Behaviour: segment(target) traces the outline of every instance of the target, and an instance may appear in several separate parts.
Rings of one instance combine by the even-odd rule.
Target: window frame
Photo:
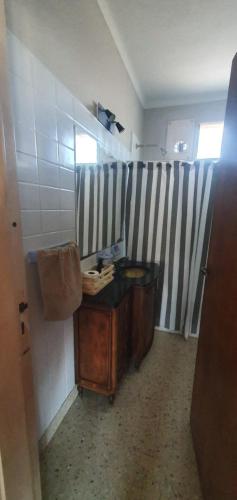
[[[216,159],[218,160],[221,156],[221,152],[223,136],[224,128],[224,120],[218,120],[214,121],[203,121],[199,123],[197,135],[196,150],[196,160],[199,161],[203,160],[204,159]],[[219,157],[214,155],[210,156],[200,157],[198,157],[199,147],[200,137],[201,127],[204,126],[208,127],[209,126],[213,126],[215,125],[222,125],[223,128],[221,141],[220,148],[220,153]]]

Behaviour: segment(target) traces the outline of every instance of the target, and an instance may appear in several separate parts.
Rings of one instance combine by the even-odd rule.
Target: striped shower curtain
[[[77,242],[80,246],[81,258],[110,246],[124,237],[125,202],[126,198],[127,165],[120,162],[112,163],[100,165],[96,164],[90,165],[86,164],[78,165],[76,175],[76,226]]]
[[[160,315],[156,323],[162,328],[174,331],[184,332],[185,336],[198,333],[204,279],[200,272],[200,267],[206,263],[211,223],[211,191],[213,172],[213,163],[205,161],[190,164],[180,162],[164,163],[150,162],[146,163],[140,162],[129,163],[129,170],[126,207],[126,240],[128,256],[137,260],[160,262],[163,272],[163,287]]]

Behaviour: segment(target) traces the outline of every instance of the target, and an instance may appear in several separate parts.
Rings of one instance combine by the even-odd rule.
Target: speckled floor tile
[[[66,416],[49,445],[42,455],[41,466],[43,500],[198,500],[202,499],[190,432],[189,419],[193,376],[197,343],[196,339],[190,338],[186,343],[181,336],[160,333],[155,335],[154,343],[151,350],[143,362],[139,371],[127,374],[122,381],[113,406],[109,405],[107,399],[90,392],[85,392],[83,399],[77,399]]]

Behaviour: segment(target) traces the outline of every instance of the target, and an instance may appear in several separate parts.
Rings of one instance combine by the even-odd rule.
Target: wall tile
[[[73,108],[74,110],[73,102],[73,98],[72,94],[68,91],[66,87],[61,84],[60,82],[56,80],[56,103],[57,107],[61,109],[64,112],[73,117]]]
[[[75,206],[75,196],[74,191],[60,190],[60,209],[63,210],[74,210]]]
[[[62,232],[55,232],[53,233],[42,233],[41,235],[25,237],[23,239],[23,248],[26,258],[29,251],[37,250],[54,246],[69,240],[68,239],[68,235],[66,235]]]
[[[40,208],[39,186],[37,185],[33,185],[26,183],[19,182],[18,187],[19,185],[19,188],[20,206],[21,210],[39,210]]]
[[[22,123],[28,127],[26,128],[34,129],[35,123],[34,111],[33,98],[33,91],[31,86],[27,84],[24,80],[16,75],[12,74],[10,82],[11,90],[11,94],[13,113],[16,122]]]
[[[38,160],[39,184],[52,187],[58,187],[59,185],[59,169],[60,167],[58,165],[41,160]]]
[[[40,198],[41,210],[59,210],[60,206],[60,190],[53,188],[40,186]]]
[[[41,244],[42,242],[41,248],[48,248],[54,246],[56,246],[68,240],[63,240],[62,237],[62,233],[60,232],[51,232],[53,233],[48,233],[42,234],[41,239]]]
[[[65,351],[64,344],[64,333],[63,322],[58,322],[50,323],[50,331],[48,337],[48,354],[50,361],[50,376],[48,382],[49,386],[50,402],[52,409],[54,412],[58,410],[63,402],[66,398],[68,394],[67,392],[66,377]]]
[[[89,111],[79,100],[75,98],[74,101],[74,117],[75,121],[79,124],[83,124],[83,128],[87,129],[89,131],[93,134],[95,133],[95,129],[97,129],[98,125],[99,124],[100,128],[104,128],[98,121]]]
[[[54,163],[58,163],[58,150],[57,143],[54,141],[37,132],[36,135],[37,152],[38,158]]]
[[[28,252],[32,250],[36,250],[41,248],[40,242],[41,238],[41,236],[32,236],[30,237],[23,237],[23,250],[24,254],[26,257],[26,262],[27,260],[27,256]]]
[[[18,181],[28,182],[33,183],[38,183],[38,169],[37,164],[36,157],[28,155],[18,152],[16,155],[17,175]]]
[[[66,147],[61,144],[59,144],[59,164],[72,169],[76,168],[75,167],[74,152],[75,151]]]
[[[36,156],[36,147],[35,134],[34,130],[27,128],[25,125],[16,123],[14,127],[16,151],[19,152],[25,153],[34,156]]]
[[[56,108],[50,105],[50,103],[44,99],[40,98],[39,95],[35,94],[35,124],[36,130],[40,132],[49,138],[57,141],[57,127]]]
[[[63,231],[59,233],[60,235],[60,243],[72,241],[75,241],[76,237],[75,230],[74,228],[73,230]]]
[[[52,210],[48,211],[44,210],[41,213],[42,227],[42,231],[45,233],[56,232],[60,230],[60,213],[61,212]]]
[[[33,56],[32,59],[32,76],[33,86],[37,94],[39,94],[42,98],[51,103],[51,105],[56,105],[55,82],[55,80],[52,74],[37,58]]]
[[[71,363],[71,359],[73,359],[74,355],[74,335],[73,320],[74,319],[70,318],[63,322],[64,330],[64,339],[65,353],[66,375],[67,390],[69,394],[71,392],[74,386],[75,382],[75,376],[74,365],[75,364]]]
[[[32,84],[31,71],[31,54],[28,50],[12,33],[8,31],[7,36],[7,45],[9,57],[8,59],[10,68],[11,71],[17,75],[23,78],[27,83]]]
[[[41,242],[41,235],[32,235],[34,236],[24,237],[23,238],[23,250],[25,257],[25,258],[27,265],[29,264],[28,261],[28,252],[30,251],[34,251],[39,249],[42,247]],[[29,271],[32,272],[32,268],[30,266]]]
[[[36,391],[37,418],[38,428],[38,437],[40,437],[44,432],[53,418],[54,416],[53,408],[51,406],[51,402],[49,399],[49,395],[48,386],[45,377],[42,381],[42,362],[39,363],[37,356],[34,364],[38,365],[38,373],[35,377]],[[48,369],[45,373],[49,373],[50,369],[50,360],[43,359]],[[32,324],[32,328],[34,329],[34,324]],[[45,352],[45,359],[47,355]],[[39,375],[41,370],[41,376]],[[33,370],[36,371],[36,369]]]
[[[21,211],[22,232],[23,236],[28,236],[38,234],[42,233],[41,232],[41,222],[40,211]]]
[[[69,117],[59,110],[57,110],[57,119],[58,137],[58,141],[68,147],[72,149],[74,148],[74,133],[73,120],[69,118]]]
[[[59,184],[60,188],[68,189],[70,190],[74,190],[75,188],[75,173],[73,170],[65,169],[64,167],[60,167],[59,174]]]
[[[67,230],[74,229],[75,227],[75,211],[73,210],[68,210],[66,211],[60,211],[60,229],[63,230]]]

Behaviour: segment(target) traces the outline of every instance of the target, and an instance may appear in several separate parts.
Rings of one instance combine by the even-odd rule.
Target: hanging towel
[[[43,302],[44,315],[44,319],[52,321],[64,320],[71,316],[74,311],[80,306],[82,297],[82,286],[80,264],[80,255],[79,248],[75,242],[71,242],[66,245],[61,247],[57,247],[45,250],[40,250],[37,255],[38,270],[40,279],[40,283]]]

